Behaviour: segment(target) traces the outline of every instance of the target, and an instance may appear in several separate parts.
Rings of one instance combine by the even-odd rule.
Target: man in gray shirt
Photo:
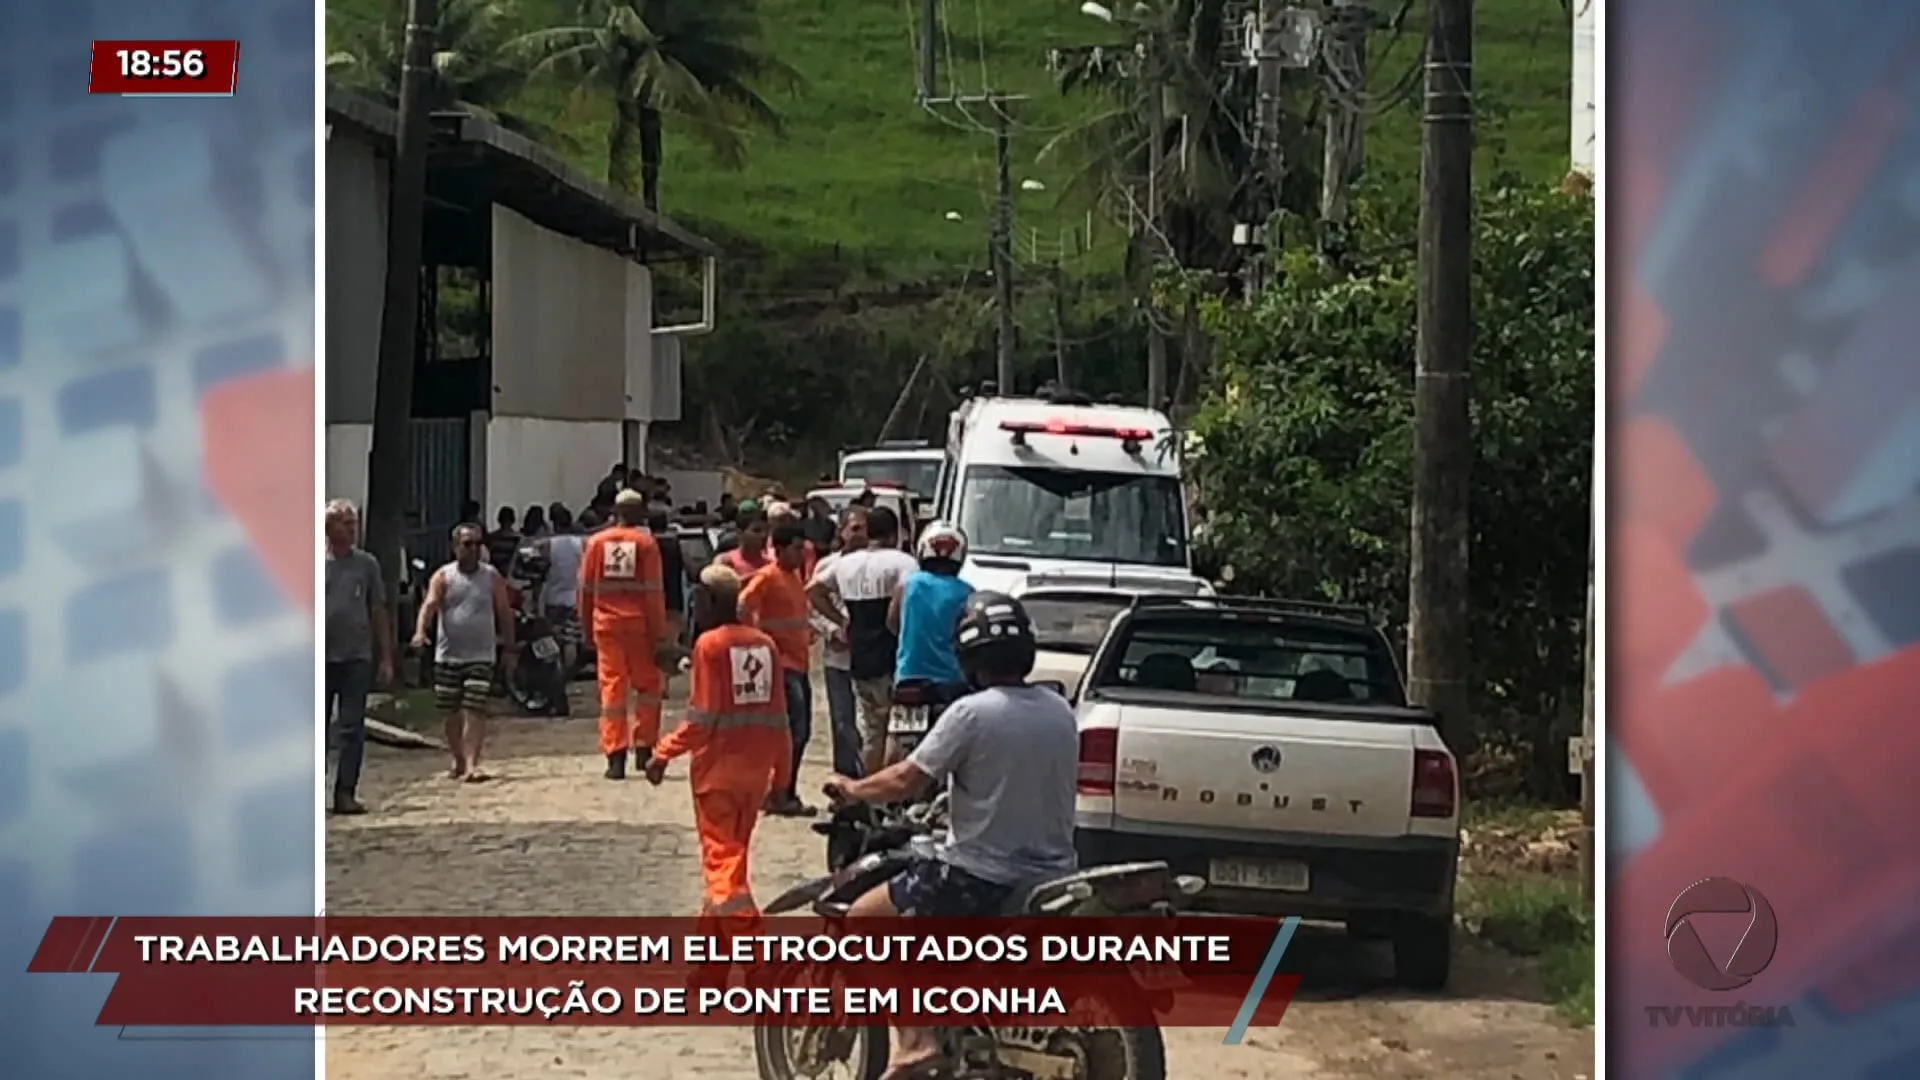
[[[950,782],[949,834],[934,861],[917,864],[859,898],[848,912],[854,918],[904,915],[946,917],[998,914],[1021,885],[1076,869],[1073,817],[1079,754],[1076,716],[1066,701],[1050,689],[1028,685],[1036,650],[1030,619],[1018,601],[1001,594],[977,591],[969,598],[956,628],[956,648],[963,671],[977,691],[952,703],[909,758],[858,781],[834,774],[824,791],[834,803],[886,803],[916,797],[941,779]],[[904,1073],[930,1060],[939,1048],[929,1031],[897,1027],[887,1075]]]
[[[330,715],[328,748],[338,761],[328,809],[335,814],[360,814],[366,812],[357,799],[357,786],[363,764],[366,734],[365,713],[368,694],[374,685],[391,685],[394,669],[394,640],[381,568],[373,556],[357,547],[360,516],[350,500],[334,499],[325,507],[325,703]]]

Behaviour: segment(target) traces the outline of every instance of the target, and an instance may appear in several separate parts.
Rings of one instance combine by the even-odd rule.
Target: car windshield
[[[959,522],[976,554],[1173,566],[1187,565],[1186,535],[1181,486],[1175,477],[1027,467],[974,466],[966,470],[959,497]]]
[[[1103,640],[1114,618],[1130,604],[1131,596],[1098,593],[1078,594],[1041,594],[1027,593],[1019,597],[1033,624],[1035,641],[1041,650],[1091,655]]]
[[[845,463],[842,470],[842,483],[861,481],[871,485],[900,487],[922,496],[932,496],[936,491],[943,462],[937,459],[906,457],[876,457],[851,460]]]
[[[1098,673],[1096,686],[1188,692],[1259,701],[1405,705],[1404,693],[1394,662],[1383,640],[1371,630],[1333,627],[1267,618],[1240,618],[1221,613],[1139,616],[1125,632],[1118,664]]]

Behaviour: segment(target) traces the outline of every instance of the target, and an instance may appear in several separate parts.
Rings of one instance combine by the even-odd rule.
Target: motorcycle
[[[517,551],[508,583],[508,593],[514,609],[515,635],[518,650],[517,663],[511,670],[502,665],[499,677],[510,699],[525,713],[534,716],[565,715],[567,675],[562,649],[551,624],[539,608],[539,595],[551,565],[543,553],[531,545]]]
[[[936,788],[926,793],[921,802],[888,807],[851,804],[835,808],[826,819],[815,823],[812,829],[827,840],[826,858],[828,872],[834,872],[874,850],[889,850],[903,843],[905,837],[927,826],[930,803],[940,806],[939,817],[943,821],[945,795]],[[968,692],[964,685],[936,683],[920,679],[906,679],[894,685],[888,729],[890,763],[903,759],[926,738],[948,706]],[[1045,680],[1034,683],[1065,697],[1065,686],[1057,681]]]
[[[944,1080],[1166,1080],[1165,1045],[1158,1027],[1003,1027],[971,1025],[935,1028]],[[862,845],[866,852],[829,874],[792,887],[766,906],[766,914],[777,915],[808,907],[825,920],[830,932],[845,930],[847,913],[855,899],[920,861],[935,857],[935,836],[944,830],[947,799],[943,793],[930,802],[903,809],[874,811]],[[1203,878],[1172,874],[1164,861],[1086,868],[1017,890],[1001,914],[1009,916],[1097,916],[1170,915],[1207,886]],[[874,1080],[884,1072],[888,1056],[888,1031],[882,1027],[785,1027],[759,1023],[754,1033],[756,1063],[760,1080],[799,1080],[822,1076],[837,1065],[845,1066],[852,1080]],[[1160,1009],[1170,1002],[1170,990],[1141,980],[1136,990]]]

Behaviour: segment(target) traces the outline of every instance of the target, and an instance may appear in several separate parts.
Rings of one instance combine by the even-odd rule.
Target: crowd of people
[[[833,771],[821,790],[834,805],[909,800],[946,785],[950,833],[938,856],[867,892],[851,908],[850,917],[957,916],[996,913],[1022,883],[1074,868],[1073,805],[1078,763],[1077,724],[1071,707],[1054,691],[1029,684],[1036,648],[1029,618],[1017,599],[974,590],[960,578],[967,540],[956,526],[934,521],[903,550],[904,523],[888,508],[856,500],[836,517],[780,501],[745,500],[725,506],[729,535],[690,579],[678,565],[680,546],[670,531],[670,493],[622,485],[636,478],[615,472],[576,518],[565,506],[500,511],[492,533],[471,520],[453,530],[453,558],[431,574],[414,628],[413,645],[434,650],[434,699],[444,713],[453,780],[483,782],[484,710],[496,663],[515,663],[514,620],[503,570],[532,543],[550,563],[544,600],[550,613],[569,612],[597,651],[600,751],[608,780],[625,780],[630,766],[658,786],[672,761],[686,756],[706,894],[701,913],[730,931],[758,920],[747,860],[755,826],[763,814],[811,816],[796,782],[811,733],[813,652],[819,649],[831,727]],[[326,507],[326,699],[331,712],[330,746],[338,757],[329,810],[341,814],[365,813],[356,791],[364,749],[366,692],[393,679],[397,657],[379,565],[357,546],[359,515],[352,503],[336,499]],[[897,685],[923,683],[950,703],[911,753],[901,754],[887,733]],[[918,1076],[938,1052],[930,1031],[896,1029],[886,1077]],[[669,679],[682,672],[690,679],[682,724],[663,733],[662,710]]]

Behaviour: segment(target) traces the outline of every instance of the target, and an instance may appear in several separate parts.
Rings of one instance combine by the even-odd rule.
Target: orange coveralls
[[[583,623],[591,628],[595,650],[600,702],[600,739],[602,755],[622,753],[634,746],[649,747],[658,741],[665,678],[656,665],[655,652],[668,633],[660,552],[655,538],[643,529],[622,525],[605,529],[590,536],[582,558],[580,603]]]
[[[739,594],[738,606],[743,620],[766,633],[775,642],[782,673],[797,673],[804,678],[809,673],[812,637],[805,577],[801,576],[802,571],[789,571],[775,564],[764,568],[753,576]],[[804,728],[796,726],[789,716],[789,735],[802,741],[806,733]],[[794,773],[799,769],[799,754],[804,748],[803,741],[792,747]],[[784,785],[775,789],[778,794],[795,794]]]
[[[783,671],[809,672],[811,636],[810,606],[806,593],[806,580],[796,571],[787,571],[776,564],[765,567],[749,579],[739,595],[738,604],[743,620],[763,631],[775,642]]]
[[[707,631],[695,644],[692,657],[690,695],[684,722],[654,748],[654,758],[660,761],[691,754],[689,773],[706,890],[702,917],[759,916],[749,883],[748,858],[752,831],[769,793],[790,783],[792,765],[784,686],[776,644],[765,632],[740,624],[726,624]]]

